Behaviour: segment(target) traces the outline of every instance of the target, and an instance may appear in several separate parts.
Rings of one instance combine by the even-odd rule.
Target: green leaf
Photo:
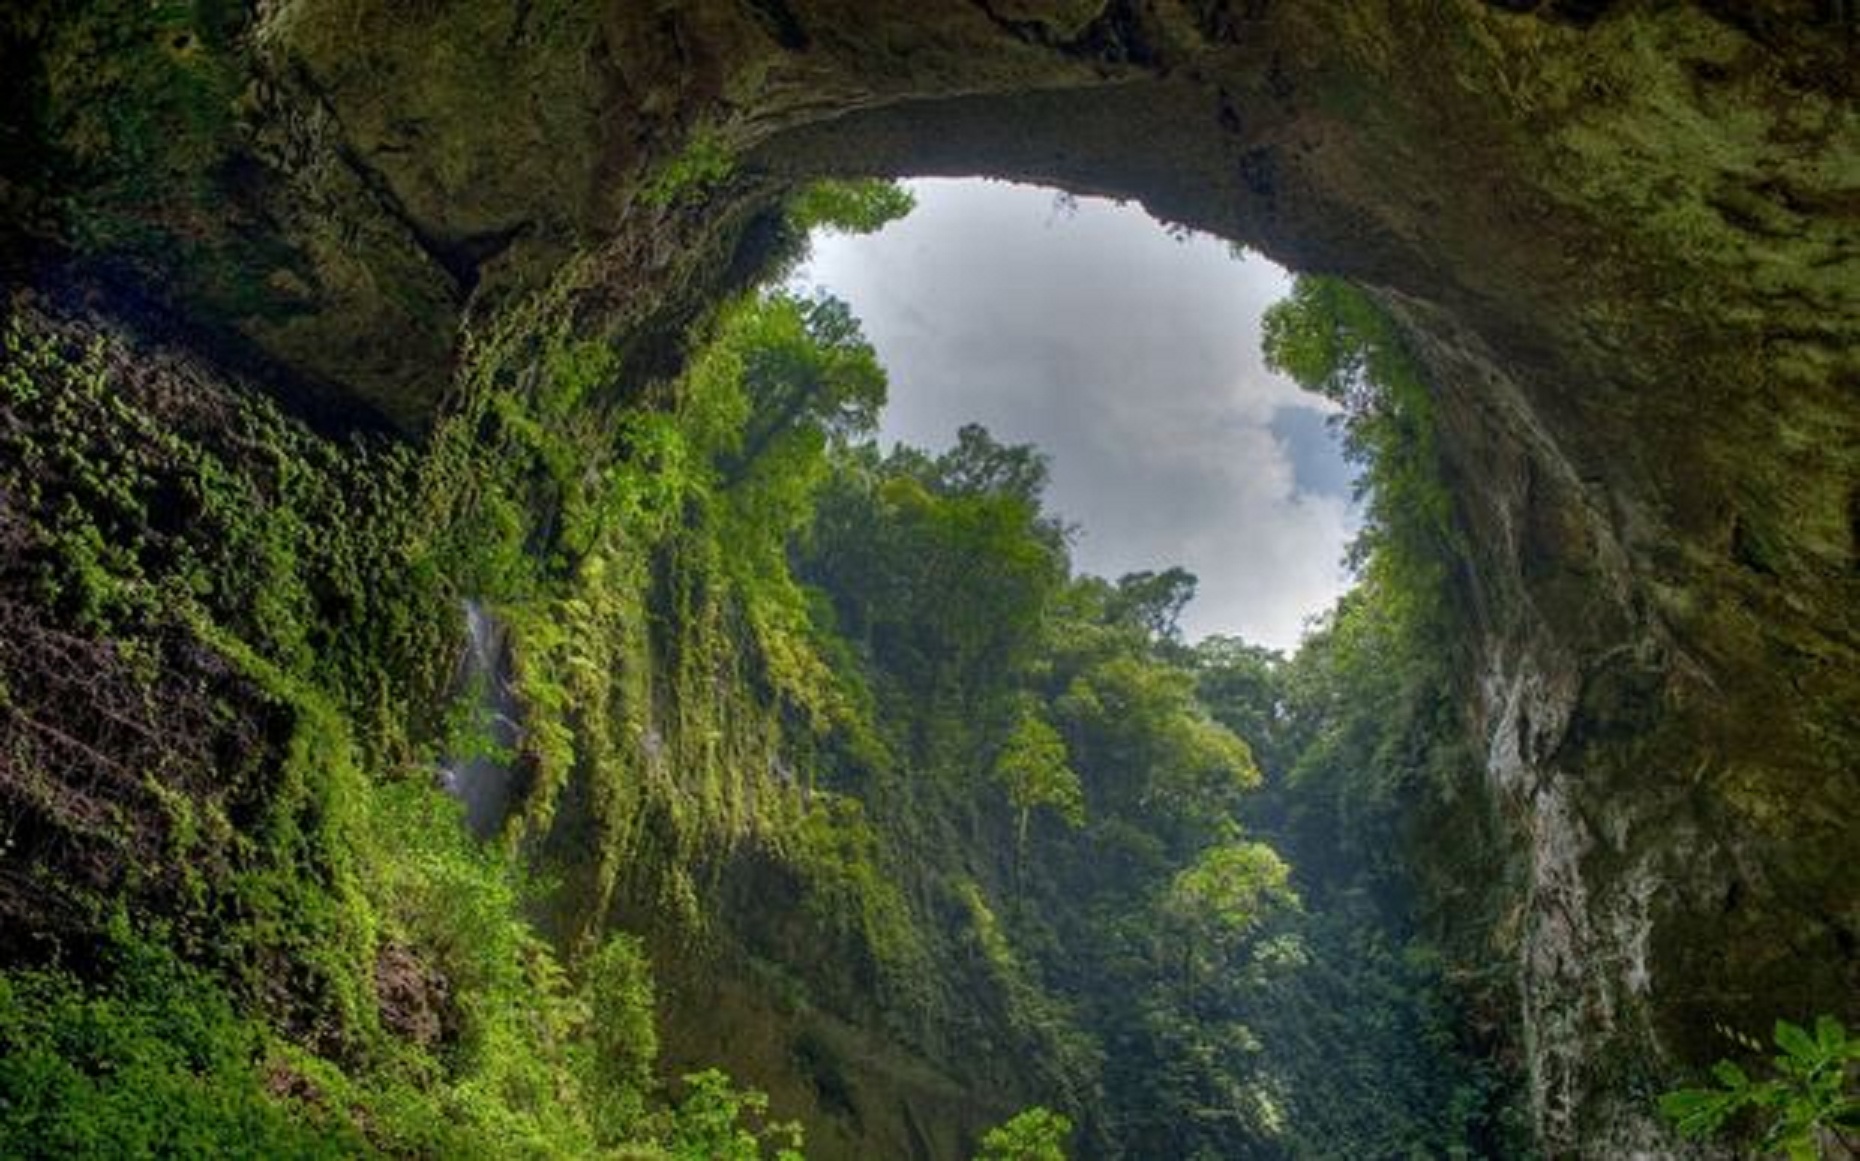
[[[1749,1076],[1737,1063],[1727,1060],[1721,1060],[1712,1067],[1712,1075],[1728,1089],[1736,1091],[1747,1090],[1752,1085]]]
[[[1816,1161],[1818,1152],[1814,1127],[1813,1109],[1793,1107],[1785,1115],[1770,1126],[1760,1142],[1760,1147],[1764,1153],[1783,1152],[1792,1161]]]
[[[1812,1061],[1818,1055],[1815,1041],[1802,1027],[1787,1020],[1778,1020],[1775,1027],[1774,1036],[1775,1043],[1791,1056],[1803,1061]]]
[[[1688,1136],[1701,1136],[1716,1130],[1735,1109],[1737,1102],[1722,1091],[1707,1089],[1684,1089],[1663,1094],[1658,1103],[1662,1114],[1673,1122],[1681,1133]]]
[[[1860,1042],[1852,1042],[1848,1041],[1846,1032],[1841,1022],[1833,1016],[1824,1014],[1817,1017],[1815,1028],[1817,1042],[1823,1053],[1830,1057],[1838,1058],[1847,1053],[1851,1059],[1860,1052]]]

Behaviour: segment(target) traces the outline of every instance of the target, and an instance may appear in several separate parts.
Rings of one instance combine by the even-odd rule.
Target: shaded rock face
[[[648,351],[700,306],[727,264],[714,239],[794,181],[821,174],[987,174],[1142,200],[1158,215],[1232,237],[1294,267],[1353,276],[1405,319],[1442,396],[1443,442],[1470,553],[1461,571],[1488,763],[1480,793],[1509,836],[1508,908],[1470,921],[1517,968],[1538,1124],[1550,1151],[1614,1155],[1669,1147],[1645,1110],[1677,1064],[1716,1057],[1715,1021],[1747,1029],[1824,1010],[1857,1017],[1860,814],[1860,131],[1850,79],[1860,74],[1851,4],[1387,1],[1328,5],[1250,0],[614,0],[607,4],[270,0],[244,16],[203,2],[181,24],[100,37],[97,14],[25,7],[0,37],[39,125],[4,138],[11,269],[54,260],[172,309],[212,349],[254,360],[326,400],[418,429],[443,395],[465,321],[534,288],[571,255],[592,256],[586,315]],[[735,166],[715,187],[668,199],[640,196],[696,136],[726,150]],[[180,109],[187,132],[157,149],[109,109],[135,102]]]

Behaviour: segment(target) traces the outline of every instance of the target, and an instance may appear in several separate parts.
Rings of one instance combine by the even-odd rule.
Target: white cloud
[[[822,237],[798,281],[830,290],[850,302],[892,375],[883,438],[936,448],[947,445],[962,422],[980,421],[1003,440],[1036,443],[1053,458],[1052,507],[1085,529],[1074,555],[1079,568],[1108,575],[1181,563],[1200,578],[1199,596],[1184,618],[1190,636],[1228,632],[1279,648],[1294,645],[1304,618],[1327,607],[1347,584],[1339,560],[1356,518],[1343,494],[1298,491],[1291,450],[1269,425],[1283,409],[1326,406],[1265,369],[1258,350],[1258,316],[1290,286],[1285,272],[1254,256],[1238,259],[1218,240],[1197,236],[1177,241],[1135,207],[1079,198],[1075,214],[1058,211],[1051,191],[980,181],[918,181],[916,213],[872,238]],[[1306,458],[1337,454],[1320,441],[1296,450]]]

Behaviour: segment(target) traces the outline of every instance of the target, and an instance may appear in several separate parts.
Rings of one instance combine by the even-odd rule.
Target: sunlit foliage
[[[974,1161],[1066,1161],[1066,1143],[1074,1127],[1068,1118],[1047,1108],[1036,1106],[1024,1110],[1003,1124],[989,1130],[983,1139]]]

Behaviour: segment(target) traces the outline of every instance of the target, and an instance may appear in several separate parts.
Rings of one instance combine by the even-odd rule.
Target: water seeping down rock
[[[446,392],[465,327],[522,298],[572,258],[585,263],[573,307],[590,332],[615,336],[634,383],[676,368],[678,332],[709,298],[752,268],[774,198],[803,178],[829,174],[984,174],[1142,200],[1157,215],[1231,237],[1293,267],[1355,278],[1403,321],[1434,382],[1466,559],[1452,583],[1475,628],[1464,643],[1487,767],[1464,809],[1497,819],[1494,884],[1436,883],[1435,909],[1515,965],[1536,1126],[1548,1153],[1610,1156],[1673,1150],[1646,1101],[1676,1070],[1717,1056],[1714,1023],[1761,1029],[1775,1014],[1860,1016],[1860,806],[1860,130],[1853,93],[1860,60],[1853,5],[1814,0],[1746,4],[1456,0],[1322,5],[1266,0],[727,0],[421,4],[280,0],[250,7],[202,2],[175,16],[123,4],[21,5],[0,27],[8,115],[0,182],[8,285],[123,317],[260,380],[331,427],[422,429]],[[648,197],[653,180],[698,141],[733,160],[702,197]]]
[[[467,824],[481,838],[490,838],[505,821],[520,790],[515,756],[520,740],[521,707],[511,686],[505,629],[479,601],[468,600],[462,605],[468,645],[461,660],[455,714],[463,719],[455,752],[442,757],[441,785],[464,804]]]

